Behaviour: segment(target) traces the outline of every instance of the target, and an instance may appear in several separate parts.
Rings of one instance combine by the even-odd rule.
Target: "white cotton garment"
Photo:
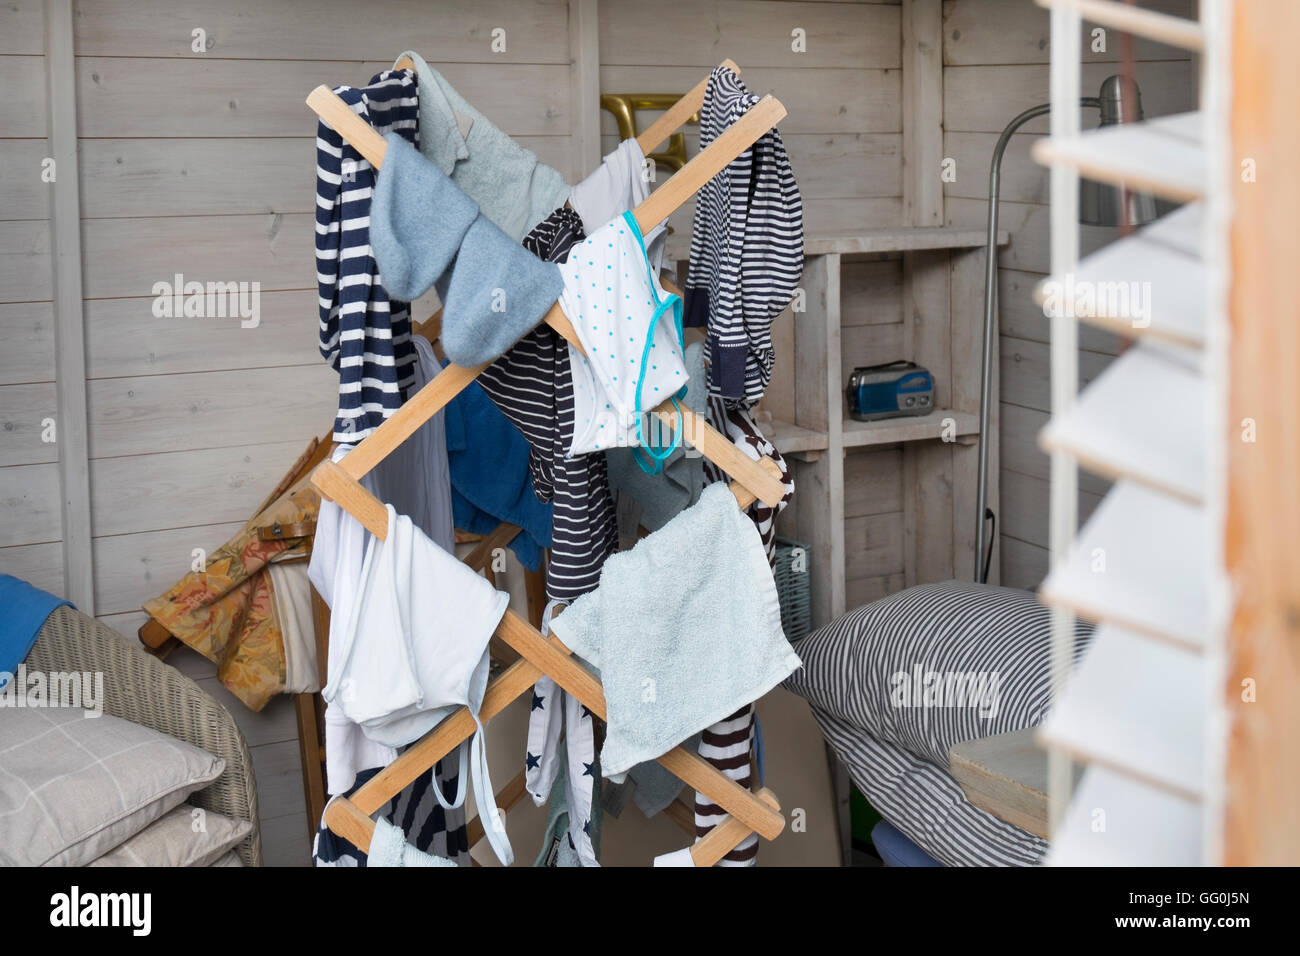
[[[321,498],[308,577],[330,609],[330,651],[327,662],[332,671],[343,624],[350,619],[357,592],[368,533],[358,521],[332,501]],[[333,795],[345,793],[353,787],[358,773],[367,769],[386,766],[396,758],[396,750],[370,740],[356,723],[347,718],[340,705],[327,701],[325,719],[326,763],[328,790]],[[332,456],[337,461],[350,450],[350,446],[339,446]]]
[[[450,803],[435,785],[434,795],[446,810],[463,806],[472,762],[476,804],[486,824],[484,834],[504,866],[514,859],[493,794],[481,725],[477,720],[490,673],[489,641],[507,608],[509,597],[432,541],[407,518],[386,505],[388,534],[382,541],[372,536],[365,553],[355,600],[347,619],[336,632],[332,627],[328,683],[322,695],[373,742],[394,749],[414,742],[460,707],[467,707],[479,728],[460,748],[459,791]]]
[[[689,846],[672,852],[656,856],[653,861],[653,867],[692,867],[696,865],[690,851]]]
[[[589,236],[623,213],[632,210],[649,196],[653,167],[649,165],[636,139],[632,138],[621,142],[619,146],[604,158],[601,166],[572,188],[567,201],[582,219],[584,230]],[[648,257],[656,276],[662,265],[667,235],[666,224],[660,223],[645,236]]]
[[[649,267],[639,227],[631,213],[623,214],[572,248],[567,262],[560,267],[565,286],[559,302],[574,327],[586,353],[569,344],[574,396],[574,435],[568,452],[571,457],[617,447],[642,445],[637,461],[667,457],[668,452],[646,452],[644,440],[657,436],[658,430],[640,414],[673,397],[682,398],[689,379],[684,363],[680,298],[665,291]]]
[[[440,410],[360,480],[365,488],[409,517],[432,540],[449,552],[454,549],[454,527],[443,414]],[[339,629],[347,621],[356,598],[369,533],[351,515],[332,502],[321,499],[309,570],[309,579],[330,609],[330,659],[336,655]],[[350,790],[359,771],[385,766],[397,757],[394,749],[371,740],[334,704],[326,704],[326,764],[329,792],[336,795]],[[417,358],[414,391],[426,385],[441,369],[427,340],[414,336]],[[341,445],[334,450],[332,461],[340,461],[354,446]]]
[[[338,701],[346,715],[360,726],[370,739],[390,747],[403,747],[419,738],[456,707],[465,706],[477,714],[487,682],[489,662],[488,644],[508,605],[508,596],[429,539],[405,517],[388,505],[388,535],[383,541],[372,538],[363,563],[357,597],[329,660],[330,681],[323,693],[330,702]]]

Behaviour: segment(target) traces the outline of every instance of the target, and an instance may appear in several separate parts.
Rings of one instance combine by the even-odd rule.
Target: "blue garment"
[[[524,567],[533,572],[540,567],[541,549],[551,547],[552,504],[540,502],[534,493],[529,468],[529,451],[527,441],[476,383],[469,384],[445,408],[445,429],[450,469],[453,513],[456,527],[472,533],[489,534],[502,522],[510,522],[524,529],[509,545]]]
[[[871,830],[871,840],[886,867],[940,867],[944,865],[935,860],[900,831],[887,821],[882,819]]]
[[[383,167],[376,185],[370,211],[370,240],[385,288],[397,298],[412,302],[434,285],[443,304],[442,344],[450,360],[468,368],[492,361],[534,328],[555,302],[563,286],[558,266],[540,261],[500,229],[436,166],[424,158],[401,136],[389,132]]]
[[[63,605],[71,606],[71,602],[48,593],[16,577],[0,574],[0,608],[4,609],[0,621],[0,688],[7,684],[18,667],[27,656],[48,616],[57,608]]]

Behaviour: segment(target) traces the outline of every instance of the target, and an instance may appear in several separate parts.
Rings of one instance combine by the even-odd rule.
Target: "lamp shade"
[[[1158,210],[1156,200],[1152,195],[1082,178],[1080,182],[1079,207],[1079,219],[1082,224],[1098,226],[1140,226],[1153,220],[1165,210]],[[1129,112],[1131,122],[1142,121],[1143,115],[1139,89],[1134,81],[1117,75],[1112,75],[1102,82],[1099,95],[1101,128],[1125,123],[1125,113]]]

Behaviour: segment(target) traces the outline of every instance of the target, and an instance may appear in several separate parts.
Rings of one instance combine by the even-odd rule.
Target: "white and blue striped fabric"
[[[382,285],[370,244],[370,205],[375,183],[375,168],[322,120],[317,131],[317,182],[315,244],[319,298],[319,345],[322,356],[339,372],[339,400],[333,440],[348,444],[358,443],[401,406],[414,378],[416,355],[411,339],[409,304],[390,301]],[[365,88],[337,87],[334,92],[381,134],[393,132],[418,145],[418,95],[411,71],[382,71]]]
[[[709,395],[725,398],[730,405],[753,406],[763,397],[776,358],[770,332],[771,322],[791,300],[803,271],[803,226],[802,201],[781,136],[774,127],[703,186],[697,194],[684,298],[685,326],[708,326]],[[720,66],[711,72],[700,114],[700,150],[704,149],[759,101],[730,69]]]
[[[931,856],[948,865],[1034,865],[1046,853],[1046,842],[971,805],[947,770],[949,748],[958,743],[1040,725],[1050,707],[1051,639],[1050,611],[1026,591],[954,581],[912,587],[856,609],[794,644],[804,664],[782,686],[809,701],[822,733],[870,805]],[[1075,631],[1074,662],[1079,663],[1092,635],[1092,625],[1079,623]]]

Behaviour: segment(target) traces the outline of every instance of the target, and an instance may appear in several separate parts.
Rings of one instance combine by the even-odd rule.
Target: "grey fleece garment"
[[[443,76],[414,51],[403,53],[414,62],[419,95],[420,151],[479,205],[482,213],[517,244],[534,227],[565,202],[570,187],[560,172],[540,162],[535,154],[522,147],[467,102]]]

